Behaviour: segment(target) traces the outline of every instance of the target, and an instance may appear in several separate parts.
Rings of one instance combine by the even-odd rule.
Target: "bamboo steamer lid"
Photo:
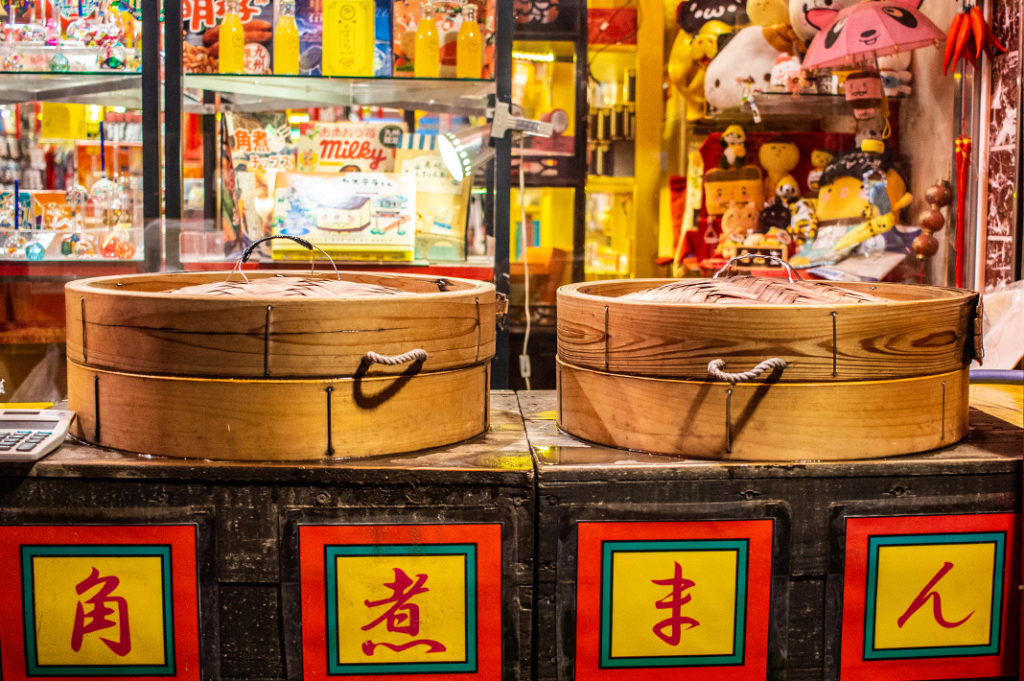
[[[832,283],[837,289],[881,299],[877,302],[844,302],[813,304],[684,304],[638,300],[626,296],[677,281],[663,278],[576,283],[558,290],[557,355],[568,364],[615,373],[678,378],[707,379],[709,362],[723,358],[730,371],[745,370],[770,357],[780,357],[788,364],[779,381],[842,381],[903,378],[949,372],[967,366],[976,352],[978,293],[942,287],[880,283]]]
[[[78,413],[72,432],[83,440],[108,447],[169,456],[250,460],[294,460],[396,453],[449,444],[475,436],[487,428],[487,394],[499,307],[494,287],[489,283],[448,277],[356,272],[316,275],[299,272],[258,272],[240,280],[237,274],[216,272],[150,274],[77,280],[66,286],[69,406]]]
[[[558,358],[559,426],[571,434],[601,444],[666,454],[735,460],[858,459],[911,453],[953,444],[967,433],[968,363],[980,353],[980,300],[975,292],[938,287],[876,283],[836,283],[833,300],[807,301],[801,289],[791,304],[744,300],[742,292],[722,303],[720,287],[709,280],[673,280],[651,279],[577,283],[558,291]],[[668,302],[673,286],[695,286],[697,303]]]

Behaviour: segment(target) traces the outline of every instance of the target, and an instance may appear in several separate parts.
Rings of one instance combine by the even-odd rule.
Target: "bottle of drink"
[[[226,5],[226,11],[219,29],[218,39],[219,43],[219,73],[245,73],[244,58],[245,47],[244,28],[240,17],[238,0],[227,0]]]
[[[280,0],[279,11],[274,30],[273,49],[273,73],[280,75],[291,75],[298,74],[299,68],[299,35],[295,18],[295,0]]]
[[[433,78],[440,78],[440,42],[438,28],[433,13],[433,9],[430,2],[422,2],[420,6],[420,17],[416,33],[414,57],[414,77]]]
[[[339,76],[372,77],[375,21],[375,0],[325,0],[323,7],[323,25],[322,70],[324,75]]]
[[[482,41],[476,16],[476,5],[469,3],[463,6],[463,16],[457,37],[456,64],[456,77],[478,79],[482,77]]]

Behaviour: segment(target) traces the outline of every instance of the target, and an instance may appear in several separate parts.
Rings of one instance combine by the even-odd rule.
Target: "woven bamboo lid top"
[[[170,291],[168,293],[189,295],[250,298],[301,297],[310,298],[355,298],[389,296],[410,293],[393,287],[344,280],[307,277],[268,277],[245,280],[226,280],[187,286]]]
[[[819,281],[789,281],[772,277],[736,276],[730,278],[674,281],[654,288],[631,292],[621,298],[639,301],[689,304],[756,305],[828,305],[873,302],[885,302],[885,299],[859,292],[841,288]]]

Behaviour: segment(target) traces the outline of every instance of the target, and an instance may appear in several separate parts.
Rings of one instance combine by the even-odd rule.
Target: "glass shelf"
[[[21,71],[17,72],[0,72],[0,104],[17,104],[36,101],[63,102],[117,106],[136,109],[141,108],[141,92],[142,78],[140,73],[115,71],[54,73]]]
[[[483,115],[488,105],[488,96],[494,92],[494,82],[481,80],[395,78],[348,78],[292,76],[226,75],[186,74],[183,79],[185,89],[212,91],[223,94],[222,107],[226,110],[245,112],[267,110],[269,105],[278,108],[305,108],[311,105],[358,106],[381,106],[400,109],[416,109],[428,111],[472,115]],[[193,105],[200,105],[201,97],[192,95]]]

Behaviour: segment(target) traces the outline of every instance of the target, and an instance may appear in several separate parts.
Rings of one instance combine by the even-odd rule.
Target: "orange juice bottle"
[[[273,50],[273,73],[280,75],[299,74],[299,35],[295,19],[295,0],[280,0],[279,13],[274,27]]]
[[[244,73],[244,59],[245,45],[244,30],[239,13],[239,0],[228,0],[226,4],[226,11],[219,29],[219,73]]]
[[[422,2],[420,6],[420,17],[416,33],[414,53],[414,76],[426,78],[440,78],[440,41],[438,29],[430,2]]]
[[[322,69],[323,75],[338,76],[372,77],[375,21],[375,0],[325,0],[323,7]]]
[[[463,18],[457,35],[456,66],[456,77],[478,79],[482,77],[482,41],[476,16],[476,4],[466,4],[463,9]]]

